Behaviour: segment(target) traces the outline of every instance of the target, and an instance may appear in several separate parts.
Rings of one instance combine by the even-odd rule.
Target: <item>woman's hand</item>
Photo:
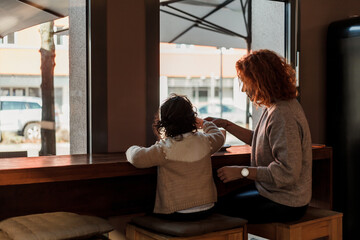
[[[220,179],[222,181],[225,183],[239,179],[243,178],[241,174],[242,166],[226,166],[217,170],[217,175]]]
[[[226,129],[226,128],[229,124],[230,122],[228,120],[220,118],[218,118],[208,117],[204,119],[207,121],[211,121],[218,127],[220,127]]]

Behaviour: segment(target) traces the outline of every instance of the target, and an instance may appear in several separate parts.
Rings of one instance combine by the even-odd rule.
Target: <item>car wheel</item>
[[[41,128],[39,123],[30,123],[28,124],[27,124],[24,130],[24,137],[31,140],[40,139],[41,135]]]

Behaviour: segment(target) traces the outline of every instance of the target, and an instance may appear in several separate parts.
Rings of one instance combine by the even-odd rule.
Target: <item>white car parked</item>
[[[41,98],[24,96],[0,96],[0,133],[5,131],[14,132],[24,136],[28,139],[39,139],[41,135],[41,127],[40,127],[42,107],[42,102]]]
[[[242,124],[246,122],[246,114],[245,110],[243,110],[233,105],[224,104],[220,106],[220,104],[208,104],[198,108],[198,113],[200,118],[204,118],[209,116],[212,117],[221,117],[223,118],[231,121],[238,124]]]

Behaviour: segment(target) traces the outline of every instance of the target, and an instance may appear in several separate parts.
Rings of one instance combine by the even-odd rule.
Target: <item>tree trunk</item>
[[[54,79],[55,57],[55,47],[53,37],[53,22],[49,22],[47,23],[41,24],[40,28],[41,40],[41,47],[40,51],[41,57],[41,69],[42,81],[41,85],[42,103],[42,111],[41,134],[41,149],[39,155],[43,156],[50,155],[56,155],[55,121],[54,93]]]

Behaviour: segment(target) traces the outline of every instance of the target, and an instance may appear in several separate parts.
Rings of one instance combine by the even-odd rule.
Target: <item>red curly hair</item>
[[[272,51],[263,49],[264,50],[255,51],[245,56],[236,62],[237,75],[244,85],[243,89],[254,104],[259,106],[263,105],[269,107],[276,101],[281,100],[287,100],[295,98],[298,93],[296,87],[296,79],[295,72],[291,65],[288,64],[284,58]]]

